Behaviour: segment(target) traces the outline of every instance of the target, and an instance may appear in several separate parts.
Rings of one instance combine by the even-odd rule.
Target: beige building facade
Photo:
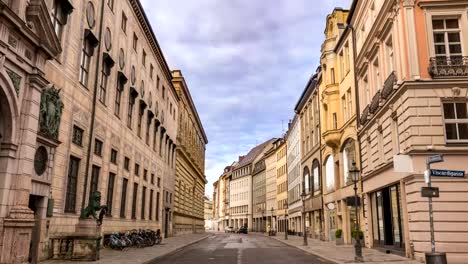
[[[252,210],[253,218],[253,231],[258,232],[266,232],[266,213],[267,215],[266,206],[266,169],[265,158],[264,156],[260,156],[258,161],[255,162],[253,166],[252,187],[253,212]]]
[[[301,142],[300,135],[301,121],[298,115],[296,114],[293,119],[288,125],[289,128],[285,138],[287,146],[287,186],[288,194],[287,198],[288,206],[287,210],[289,226],[289,230],[294,234],[300,235],[303,230],[302,218],[303,204],[301,199],[302,187],[303,184],[301,174]]]
[[[286,216],[287,212],[288,196],[287,169],[287,145],[285,140],[281,137],[280,142],[275,152],[277,172],[276,175],[276,197],[277,207],[275,214],[278,229],[278,232],[284,232],[287,230],[288,222]]]
[[[359,135],[362,153],[362,176],[364,195],[364,218],[366,225],[366,246],[381,247],[402,252],[408,256],[423,260],[425,252],[430,252],[428,199],[421,197],[421,187],[426,186],[423,175],[426,168],[426,159],[432,154],[444,154],[444,162],[434,164],[431,168],[467,171],[466,159],[467,155],[466,141],[468,137],[467,122],[467,87],[468,74],[466,59],[468,55],[468,2],[461,1],[354,1],[349,22],[355,31],[357,76],[358,82],[360,126]],[[465,263],[468,246],[463,234],[467,220],[464,192],[468,189],[468,182],[465,177],[448,177],[432,176],[432,185],[440,189],[440,197],[434,199],[434,221],[436,250],[447,253],[448,263]]]
[[[310,79],[296,105],[295,110],[301,121],[300,139],[302,151],[301,152],[301,172],[303,185],[302,188],[306,195],[305,208],[305,217],[308,234],[311,238],[323,238],[323,210],[321,168],[321,155],[320,117],[319,81],[321,77],[320,67],[315,74]]]
[[[205,186],[207,182],[206,178],[204,174],[205,168],[205,152],[208,141],[197,111],[184,78],[180,70],[176,70],[171,72],[173,77],[172,81],[179,98],[179,103],[178,107],[179,111],[177,143],[176,170],[175,187],[174,230],[175,235],[203,232],[203,199],[205,191]]]

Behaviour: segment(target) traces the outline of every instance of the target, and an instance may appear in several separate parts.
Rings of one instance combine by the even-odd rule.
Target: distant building
[[[300,235],[303,230],[302,217],[302,201],[300,196],[302,192],[301,162],[301,140],[300,136],[301,128],[301,121],[298,115],[295,115],[293,119],[289,124],[289,128],[285,137],[287,146],[287,173],[288,207],[287,209],[289,225],[289,230],[290,230]]]
[[[217,226],[215,221],[213,219],[213,201],[212,201],[207,197],[205,195],[204,200],[204,226],[205,230],[215,230]]]

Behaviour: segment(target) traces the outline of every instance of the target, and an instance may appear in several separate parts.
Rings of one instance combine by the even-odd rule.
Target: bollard
[[[447,264],[447,262],[446,253],[434,252],[435,253],[428,252],[425,254],[426,264]]]

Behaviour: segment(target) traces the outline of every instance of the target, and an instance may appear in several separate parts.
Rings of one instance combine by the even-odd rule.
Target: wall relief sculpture
[[[55,89],[53,86],[45,89],[42,93],[41,98],[39,118],[39,131],[46,136],[53,139],[57,140],[58,138],[59,129],[64,105],[59,95],[61,89]]]

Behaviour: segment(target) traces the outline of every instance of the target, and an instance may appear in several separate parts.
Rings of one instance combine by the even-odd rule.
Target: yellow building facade
[[[321,101],[320,108],[322,145],[321,145],[323,192],[324,216],[324,230],[325,240],[335,240],[335,231],[339,229],[343,230],[343,238],[345,243],[352,243],[351,232],[355,227],[356,215],[353,208],[347,205],[346,198],[354,196],[353,183],[349,170],[353,162],[359,163],[359,147],[357,137],[357,122],[355,105],[356,99],[355,93],[352,46],[352,37],[346,26],[346,21],[349,11],[336,8],[327,18],[325,33],[326,39],[322,46],[321,53],[321,59],[322,77],[319,90]]]
[[[175,235],[190,233],[204,232],[204,217],[203,213],[205,186],[207,182],[204,172],[205,168],[205,146],[208,142],[206,135],[184,78],[180,70],[171,71],[173,77],[172,82],[179,96],[179,118],[177,142],[176,169],[173,230]]]
[[[276,197],[277,209],[275,214],[277,223],[277,228],[278,232],[284,232],[287,225],[287,221],[285,215],[286,214],[285,205],[287,205],[288,192],[287,191],[287,147],[286,142],[282,138],[281,144],[277,147],[276,152],[276,168],[277,172],[276,187]]]

